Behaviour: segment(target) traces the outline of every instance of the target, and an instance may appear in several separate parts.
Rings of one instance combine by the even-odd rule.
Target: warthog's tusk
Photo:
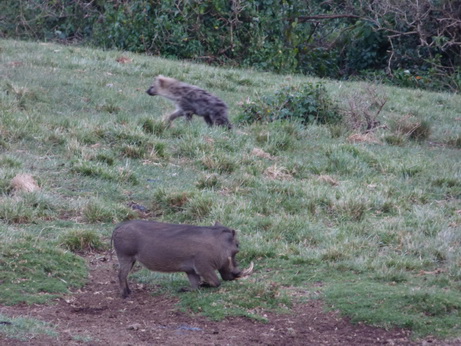
[[[248,268],[243,270],[241,273],[240,277],[248,276],[248,275],[252,274],[254,266],[254,264],[255,263],[251,262],[249,267]]]

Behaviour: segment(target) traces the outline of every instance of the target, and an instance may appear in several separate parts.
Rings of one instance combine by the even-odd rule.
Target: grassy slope
[[[285,309],[298,300],[320,297],[355,320],[383,326],[397,325],[413,329],[416,335],[459,336],[461,316],[461,152],[453,144],[461,135],[461,96],[391,88],[381,89],[390,97],[381,118],[382,123],[401,118],[410,113],[430,124],[432,132],[428,141],[417,143],[405,140],[398,147],[387,144],[348,143],[346,130],[331,132],[328,127],[315,126],[303,127],[288,123],[241,126],[233,132],[207,128],[197,116],[190,125],[178,119],[173,128],[166,130],[160,118],[174,107],[164,100],[147,96],[144,92],[156,74],[164,74],[210,89],[228,102],[232,120],[239,111],[239,103],[276,89],[285,84],[299,84],[312,78],[275,75],[244,70],[224,69],[125,53],[128,63],[116,62],[122,53],[63,46],[1,40],[0,45],[0,258],[1,302],[11,304],[20,301],[35,302],[66,290],[66,286],[81,286],[87,274],[81,260],[61,249],[62,237],[77,230],[96,232],[102,239],[108,239],[115,222],[137,215],[128,205],[132,201],[150,210],[152,217],[167,221],[209,225],[217,220],[240,231],[242,250],[238,257],[242,264],[256,262],[256,273],[248,280],[226,283],[218,290],[204,290],[180,295],[182,307],[218,318],[231,314],[241,314],[261,318],[263,309]],[[163,275],[142,270],[132,276],[138,280],[161,285],[152,291],[171,294],[186,283],[185,275]],[[27,194],[13,194],[9,182],[18,173],[31,173],[41,186],[41,191]],[[336,102],[346,103],[347,98],[364,90],[362,83],[324,82]],[[257,157],[252,152],[255,147],[273,155],[273,159]],[[383,129],[378,138],[389,136],[390,130]]]

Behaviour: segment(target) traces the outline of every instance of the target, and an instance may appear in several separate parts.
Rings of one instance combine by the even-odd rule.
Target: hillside
[[[267,320],[267,315],[288,312],[298,304],[320,299],[328,309],[337,310],[354,321],[382,327],[399,327],[411,330],[414,337],[460,338],[461,325],[461,96],[351,82],[321,81],[334,101],[343,109],[346,120],[364,111],[376,112],[369,104],[383,96],[387,101],[377,118],[381,126],[366,135],[356,133],[345,125],[303,125],[293,122],[243,124],[236,122],[243,104],[286,86],[320,81],[308,77],[219,68],[128,53],[50,44],[0,40],[0,283],[0,303],[4,305],[44,303],[85,285],[89,271],[82,255],[108,252],[110,236],[115,224],[126,219],[143,218],[171,222],[208,225],[219,222],[238,231],[242,249],[237,257],[242,267],[255,262],[255,273],[246,280],[226,282],[220,288],[182,294],[176,292],[188,282],[184,274],[160,274],[141,269],[129,277],[149,292],[177,299],[179,309],[219,320],[227,316],[245,316],[257,320]],[[212,91],[228,103],[234,129],[209,128],[199,116],[189,123],[178,118],[169,129],[161,119],[175,108],[169,101],[144,93],[157,74],[173,77]],[[21,173],[34,186],[27,192],[24,183],[11,183]],[[413,136],[415,124],[424,124],[426,131],[419,137]],[[1,320],[9,319],[0,309]]]

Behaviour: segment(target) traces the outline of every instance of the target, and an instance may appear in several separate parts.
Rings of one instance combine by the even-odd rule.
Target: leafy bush
[[[238,122],[248,123],[259,122],[270,122],[278,120],[290,120],[302,122],[302,124],[315,123],[325,124],[338,122],[341,119],[337,108],[329,96],[324,86],[321,84],[308,83],[298,87],[292,86],[285,87],[270,95],[264,95],[254,102],[248,102],[243,105],[242,113],[239,115]]]

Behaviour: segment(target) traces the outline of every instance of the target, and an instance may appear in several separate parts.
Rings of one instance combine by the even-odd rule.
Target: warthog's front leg
[[[180,289],[179,291],[182,292],[186,292],[198,289],[198,288],[200,285],[200,276],[193,271],[189,272],[186,272],[187,275],[190,283],[190,287],[185,287]]]

